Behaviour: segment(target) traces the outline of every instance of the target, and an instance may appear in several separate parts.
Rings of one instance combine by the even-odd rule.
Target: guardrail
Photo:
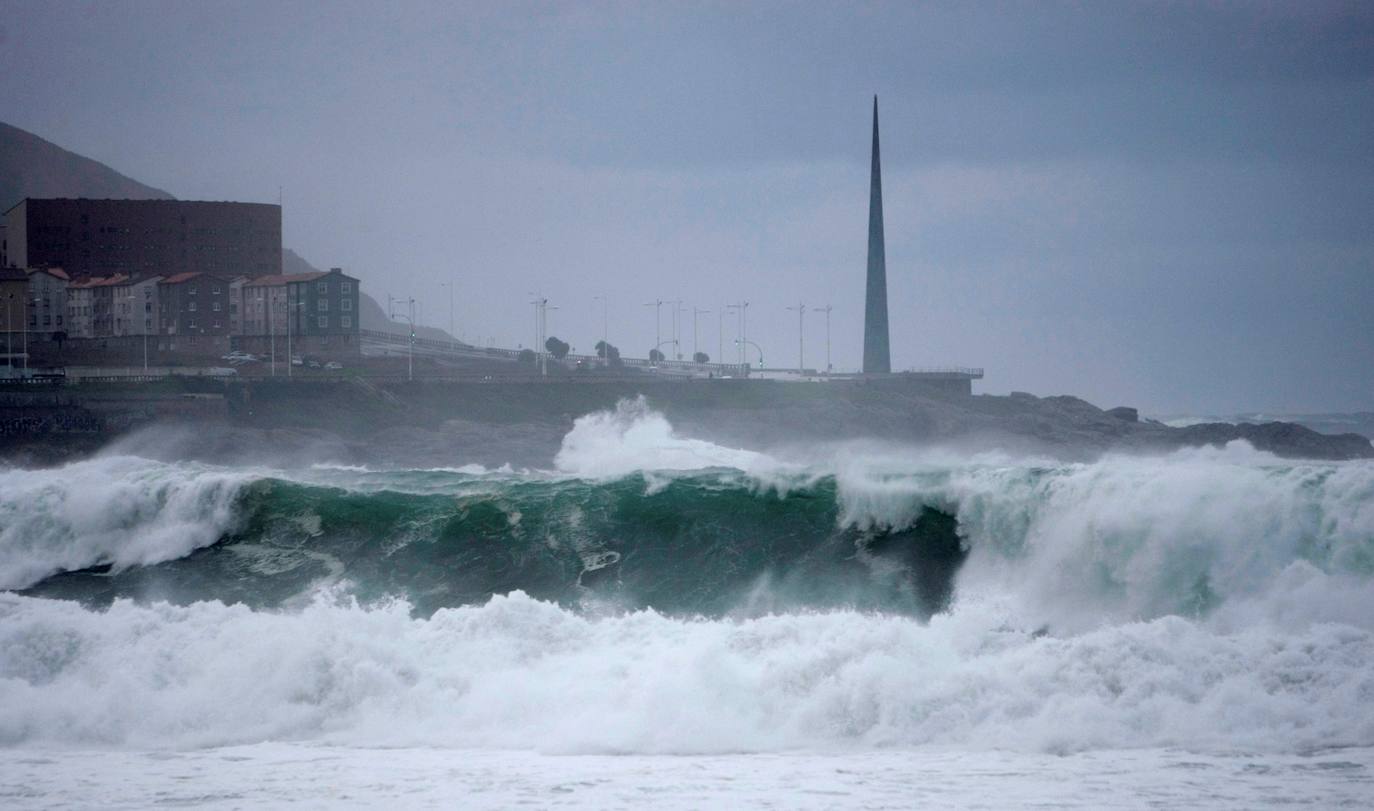
[[[688,375],[748,376],[748,365],[712,363],[700,364],[688,361],[668,360],[653,362],[647,359],[621,357],[622,366]],[[415,348],[436,351],[457,357],[517,360],[524,349],[511,349],[494,347],[480,347],[460,342],[449,342],[418,338],[413,339]],[[368,330],[360,330],[360,338],[374,343],[408,349],[411,340],[407,334]],[[570,354],[558,362],[599,366],[606,364],[605,358],[594,355]],[[537,357],[540,353],[531,348]]]

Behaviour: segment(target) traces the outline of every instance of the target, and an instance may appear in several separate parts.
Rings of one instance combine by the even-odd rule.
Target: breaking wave
[[[0,475],[0,579],[17,594],[0,595],[0,740],[162,747],[305,738],[352,743],[521,747],[573,752],[734,752],[822,746],[951,745],[1065,751],[1104,747],[1175,746],[1247,751],[1374,743],[1374,464],[1282,461],[1243,445],[1078,463],[839,447],[797,464],[684,437],[640,402],[577,420],[550,472],[502,469],[382,470],[336,466],[289,472],[173,465],[119,457]]]

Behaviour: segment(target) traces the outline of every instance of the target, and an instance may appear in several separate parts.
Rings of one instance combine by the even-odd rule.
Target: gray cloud
[[[988,367],[987,389],[1066,392],[1158,410],[1341,409],[1374,407],[1374,149],[1374,14],[1359,4],[986,4],[664,7],[630,5],[330,6],[299,4],[5,4],[0,69],[0,117],[182,197],[272,200],[285,187],[287,243],[315,262],[353,268],[374,292],[426,297],[426,320],[446,326],[447,300],[438,283],[458,279],[460,331],[528,343],[528,291],[541,290],[559,303],[552,330],[583,347],[599,335],[598,293],[612,296],[612,339],[634,354],[647,352],[655,327],[645,300],[681,297],[704,308],[747,297],[751,332],[772,362],[795,363],[795,319],[785,305],[834,303],[834,357],[841,367],[858,364],[865,239],[869,93],[881,93],[895,365],[959,363]],[[808,321],[809,364],[819,363],[823,333],[819,317]]]

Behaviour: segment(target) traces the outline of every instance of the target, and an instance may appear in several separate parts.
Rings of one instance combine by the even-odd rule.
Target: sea
[[[55,468],[0,470],[0,805],[6,808],[293,807],[490,808],[1366,808],[1374,806],[1374,463],[1283,460],[1242,444],[1077,461],[878,443],[819,444],[774,450],[731,448],[682,434],[641,400],[577,419],[546,470],[464,464],[431,470],[313,463],[259,468],[110,453]]]

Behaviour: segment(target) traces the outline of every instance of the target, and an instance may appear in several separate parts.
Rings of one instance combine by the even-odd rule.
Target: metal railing
[[[621,357],[621,364],[627,367],[666,371],[672,373],[687,375],[747,376],[748,366],[714,363],[700,364],[690,361],[666,360],[655,362],[646,359]],[[413,339],[416,349],[427,349],[449,356],[482,359],[518,360],[521,353],[525,351],[535,352],[536,358],[540,353],[532,348],[527,350],[492,347],[481,347],[461,342],[448,342],[417,337]],[[408,349],[411,340],[407,334],[368,330],[360,330],[360,339],[382,345]],[[560,362],[575,365],[580,364],[596,367],[606,365],[607,360],[596,355],[568,354]]]

